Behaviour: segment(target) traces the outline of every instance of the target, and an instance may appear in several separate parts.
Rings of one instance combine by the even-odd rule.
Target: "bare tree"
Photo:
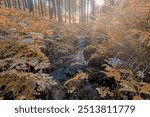
[[[27,4],[29,12],[33,12],[34,11],[33,6],[33,1],[31,0],[27,0],[27,2],[28,6]]]
[[[95,15],[96,8],[95,5],[95,0],[91,0],[91,18],[90,19],[94,20],[95,18],[94,19]]]
[[[21,7],[20,0],[17,0],[18,8],[21,9]]]
[[[57,0],[57,11],[58,21],[61,22],[62,22],[62,17],[61,8],[62,10],[61,5],[61,0]]]
[[[2,0],[0,0],[0,9],[2,5]]]

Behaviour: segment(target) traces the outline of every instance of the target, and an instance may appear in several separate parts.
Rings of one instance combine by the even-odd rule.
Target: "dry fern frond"
[[[120,85],[121,85],[128,88],[129,87],[131,87],[135,89],[133,84],[130,82],[126,80],[121,80]]]
[[[143,85],[141,88],[141,92],[147,94],[149,94],[150,96],[150,85]]]
[[[106,73],[107,77],[114,77],[116,81],[120,81],[121,79],[121,75],[120,73],[117,69],[113,68],[109,67],[111,66],[106,66],[106,71],[108,71],[104,73]]]
[[[136,93],[137,92],[134,88],[130,87],[122,87],[124,88],[120,88],[119,91],[122,92],[120,91],[127,92],[131,92]]]

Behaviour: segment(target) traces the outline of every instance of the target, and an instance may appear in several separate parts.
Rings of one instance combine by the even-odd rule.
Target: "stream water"
[[[85,39],[84,35],[79,35],[78,38],[78,42],[79,50],[79,54],[81,61],[83,65],[87,65],[88,63],[85,59],[84,54],[85,40]]]
[[[68,58],[66,62],[65,63],[60,65],[56,65],[55,69],[53,70],[52,74],[55,80],[56,79],[60,81],[63,81],[75,75],[78,70],[79,70],[83,71],[88,63],[85,59],[84,54],[85,40],[85,36],[83,35],[79,35],[77,38],[78,43],[77,44],[78,48],[77,52],[78,51],[77,53],[71,53],[67,55],[69,56],[64,55],[64,56],[61,57],[63,58],[59,58],[60,60],[65,61],[64,58],[66,57]]]

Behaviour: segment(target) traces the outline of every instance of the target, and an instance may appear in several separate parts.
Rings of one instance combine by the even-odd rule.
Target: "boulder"
[[[105,75],[105,73],[101,72],[93,72],[89,74],[89,81],[90,83],[95,85],[95,84],[99,86],[110,87],[111,88],[115,88],[116,84],[116,80],[112,77],[110,78]]]
[[[91,100],[100,99],[100,98],[97,91],[88,80],[88,75],[85,73],[79,73],[79,74],[65,82],[64,87],[65,93],[66,91],[66,95],[65,99],[70,99],[85,100]]]
[[[94,52],[95,54],[96,48],[97,47],[90,45],[85,48],[84,49],[84,54],[85,60],[89,60],[89,59],[92,55]]]
[[[101,70],[104,70],[104,67],[101,66],[107,62],[103,61],[105,60],[105,56],[97,55],[98,54],[94,54],[90,57],[88,65],[90,66],[88,67],[97,68]]]

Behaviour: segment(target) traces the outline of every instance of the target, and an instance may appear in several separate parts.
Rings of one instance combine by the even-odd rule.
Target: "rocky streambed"
[[[34,100],[41,99],[89,99],[102,99],[98,88],[97,84],[103,83],[103,80],[99,81],[103,75],[99,75],[99,70],[101,70],[101,61],[103,56],[94,56],[97,50],[97,46],[92,46],[93,41],[89,41],[85,35],[78,35],[77,37],[76,31],[71,33],[70,34],[66,32],[66,27],[63,28],[64,30],[59,29],[49,30],[50,22],[46,20],[38,18],[34,18],[29,15],[22,13],[20,13],[24,15],[17,15],[16,12],[10,14],[5,8],[0,11],[1,14],[0,19],[0,99],[14,99],[22,100],[25,99],[30,99]],[[68,28],[68,32],[70,32],[70,25]],[[99,51],[98,55],[102,55]]]
[[[92,56],[96,51],[96,47],[87,44],[87,40],[85,39],[84,35],[79,35],[75,41],[76,44],[72,45],[72,44],[65,43],[61,41],[52,36],[48,36],[44,34],[40,33],[32,32],[30,33],[20,34],[18,30],[13,28],[6,31],[1,32],[1,35],[8,35],[0,39],[1,46],[0,47],[0,99],[79,99],[77,100],[84,99],[91,99],[89,100],[98,99],[103,99],[99,93],[98,85],[105,85],[109,83],[110,85],[115,83],[115,81],[105,80],[103,79],[107,76],[100,72],[103,68],[99,67],[103,64],[102,56]],[[15,37],[14,35],[20,35]]]

